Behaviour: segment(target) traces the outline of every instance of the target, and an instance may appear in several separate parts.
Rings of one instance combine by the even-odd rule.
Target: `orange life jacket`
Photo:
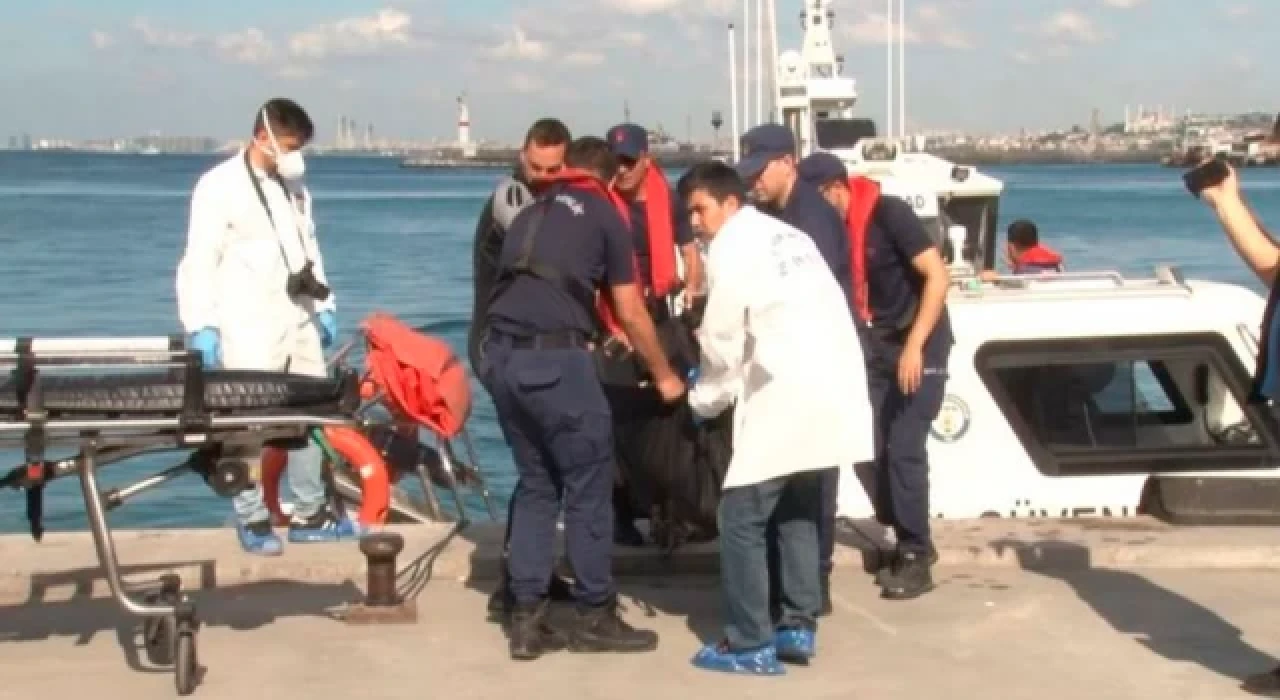
[[[658,298],[666,297],[675,287],[679,280],[677,275],[671,191],[665,175],[656,163],[651,162],[642,186],[645,198],[643,204],[645,208],[647,223],[647,237],[650,266],[649,270],[654,296]]]
[[[861,176],[851,176],[847,182],[851,194],[845,220],[847,233],[849,237],[853,282],[853,300],[857,313],[863,322],[869,322],[871,317],[866,269],[866,234],[882,190],[876,180]]]

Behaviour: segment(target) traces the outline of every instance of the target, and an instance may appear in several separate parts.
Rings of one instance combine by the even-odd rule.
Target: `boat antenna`
[[[729,71],[731,136],[733,160],[737,162],[740,158],[739,119],[736,72],[735,29],[734,25],[730,22],[728,30]]]
[[[907,134],[906,99],[905,40],[906,36],[905,25],[905,0],[899,0],[899,62],[898,66],[899,74],[898,96],[899,102],[899,117],[897,121],[899,132],[899,140],[905,141]]]
[[[895,111],[894,94],[895,75],[894,70],[894,46],[893,23],[895,0],[886,0],[886,97],[886,116],[887,120],[885,133],[891,137],[895,134],[894,123],[894,115]]]

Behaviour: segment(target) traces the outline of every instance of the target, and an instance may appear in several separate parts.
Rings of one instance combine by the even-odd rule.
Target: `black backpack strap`
[[[584,307],[591,317],[595,317],[594,309],[595,303],[594,290],[575,279],[567,277],[558,269],[538,262],[533,259],[533,250],[537,237],[542,231],[546,214],[554,203],[557,192],[553,191],[545,194],[533,203],[528,222],[528,234],[522,242],[516,259],[511,266],[503,269],[498,274],[490,299],[490,305],[506,290],[515,279],[521,275],[528,275],[545,280],[559,288]]]

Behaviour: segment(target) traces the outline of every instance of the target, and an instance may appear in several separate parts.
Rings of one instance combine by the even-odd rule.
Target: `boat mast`
[[[729,79],[730,89],[730,110],[732,151],[734,163],[740,159],[740,137],[736,71],[735,30],[734,26],[731,22],[728,26]]]

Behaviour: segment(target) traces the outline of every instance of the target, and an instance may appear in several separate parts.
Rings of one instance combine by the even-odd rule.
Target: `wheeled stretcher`
[[[25,463],[0,477],[0,487],[24,490],[31,533],[38,540],[43,536],[43,496],[46,483],[73,474],[78,477],[96,550],[114,600],[127,612],[145,618],[143,630],[147,654],[154,663],[173,666],[178,694],[193,693],[200,671],[195,643],[199,624],[193,604],[182,591],[180,577],[170,574],[149,582],[124,582],[105,514],[137,494],[192,471],[204,478],[219,495],[231,498],[252,485],[249,463],[267,447],[294,448],[306,441],[310,431],[352,425],[361,404],[359,380],[355,372],[339,371],[329,378],[309,378],[270,372],[203,370],[198,353],[188,350],[182,337],[162,338],[52,339],[0,339],[0,449],[22,449]],[[98,468],[152,451],[191,450],[186,461],[126,487],[103,493],[97,484]],[[79,450],[71,457],[49,458],[56,449]]]

